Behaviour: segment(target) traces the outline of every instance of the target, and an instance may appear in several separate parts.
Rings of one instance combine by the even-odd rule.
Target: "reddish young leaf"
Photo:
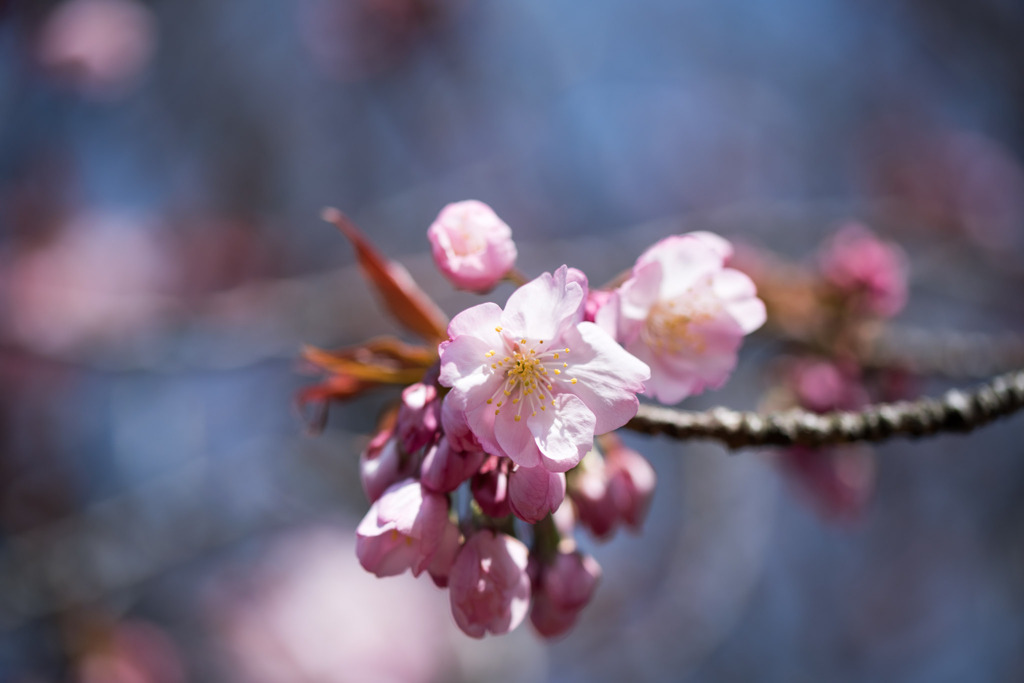
[[[441,310],[416,283],[404,267],[380,254],[352,221],[336,209],[328,208],[321,214],[324,220],[333,224],[348,238],[355,248],[359,262],[365,274],[373,283],[382,296],[386,306],[400,323],[429,342],[437,342],[447,338],[447,318]]]

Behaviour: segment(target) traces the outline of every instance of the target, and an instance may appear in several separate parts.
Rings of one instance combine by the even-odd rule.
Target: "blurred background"
[[[513,227],[523,270],[532,275],[568,262],[603,283],[666,234],[701,228],[796,259],[813,258],[818,243],[847,219],[861,220],[908,251],[913,282],[904,322],[939,330],[1020,331],[1024,200],[1024,6],[1012,0],[649,0],[627,3],[554,0],[0,0],[0,682],[323,681],[1004,681],[1024,679],[1024,421],[1014,417],[974,434],[878,447],[872,486],[839,519],[783,474],[773,454],[625,435],[656,466],[660,483],[644,535],[585,546],[604,566],[604,581],[577,628],[564,640],[545,644],[525,626],[509,636],[472,642],[454,628],[445,593],[409,577],[374,580],[355,561],[353,530],[366,509],[356,462],[380,412],[397,394],[382,390],[332,410],[325,434],[308,437],[292,404],[295,391],[317,379],[297,372],[300,344],[338,346],[397,331],[359,275],[350,246],[317,216],[328,204],[345,210],[387,254],[403,262],[451,315],[479,298],[453,294],[431,265],[424,231],[444,204],[472,197],[488,202]],[[776,341],[754,338],[728,386],[685,405],[754,408],[771,384]],[[936,394],[950,382],[921,378],[914,391]]]

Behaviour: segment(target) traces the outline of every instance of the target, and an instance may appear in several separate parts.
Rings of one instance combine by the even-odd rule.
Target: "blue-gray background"
[[[427,586],[389,579],[379,605],[341,598],[360,579],[345,541],[364,510],[355,461],[387,392],[334,411],[325,435],[306,438],[290,398],[309,379],[294,372],[301,342],[340,346],[394,330],[355,271],[350,246],[317,216],[327,204],[343,208],[387,254],[404,262],[451,314],[477,298],[451,294],[426,257],[425,229],[444,203],[469,198],[487,200],[512,227],[528,274],[570,263],[603,283],[659,236],[704,227],[802,259],[841,221],[858,218],[906,245],[915,277],[906,321],[936,329],[1015,330],[1021,327],[1021,226],[1024,219],[1024,10],[1010,0],[726,0],[625,2],[546,0],[122,0],[97,8],[135,18],[89,30],[83,55],[100,53],[127,30],[141,47],[101,66],[85,67],[45,40],[61,2],[6,0],[0,9],[0,681],[95,680],[97,653],[113,652],[156,681],[388,680],[384,673],[356,667],[351,650],[409,662],[424,680],[521,680],[998,681],[1024,678],[1024,465],[1018,417],[976,434],[879,447],[876,493],[858,520],[839,524],[818,516],[764,454],[629,438],[659,469],[659,489],[645,535],[588,547],[605,566],[604,584],[573,635],[551,646],[534,639],[527,629],[479,644],[452,632],[442,595]],[[731,384],[690,404],[753,408],[766,387],[773,342],[754,340]],[[442,636],[427,655],[382,614],[403,610]],[[146,646],[106,649],[82,634],[140,629]],[[257,653],[270,650],[294,669],[274,672]]]

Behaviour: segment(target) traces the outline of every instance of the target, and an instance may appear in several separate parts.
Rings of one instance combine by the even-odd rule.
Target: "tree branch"
[[[697,439],[717,440],[732,448],[755,446],[817,446],[865,441],[876,442],[896,437],[920,437],[946,432],[967,432],[1024,408],[1024,369],[997,377],[971,391],[950,390],[939,399],[925,398],[910,402],[872,404],[861,411],[818,414],[799,409],[768,413],[742,412],[720,407],[703,412],[684,411],[642,404],[637,415],[625,427],[646,434],[664,434],[678,440]]]

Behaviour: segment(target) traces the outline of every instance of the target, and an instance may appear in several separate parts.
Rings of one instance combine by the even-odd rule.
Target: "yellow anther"
[[[492,363],[491,365],[492,369],[497,369],[497,365]]]
[[[563,362],[563,366],[561,367],[567,368],[567,362]]]
[[[554,372],[556,375],[560,375],[561,374],[561,370],[555,369]]]
[[[512,400],[513,405],[517,404],[519,402],[519,398],[516,398]]]
[[[514,418],[515,421],[518,422],[521,420],[521,416],[520,415],[516,415]]]
[[[546,407],[542,405],[541,407],[540,405],[541,410],[544,411],[546,410]]]
[[[520,343],[522,344],[526,344],[526,339],[524,338],[525,339],[521,339]]]
[[[577,380],[576,378],[572,378],[571,380],[571,384],[577,384]]]
[[[500,333],[502,331],[502,327],[498,326],[496,328],[495,326],[495,331]]]
[[[558,359],[559,358],[559,354],[558,353],[554,353],[553,357],[554,359]]]
[[[567,346],[564,350],[565,353],[570,353],[570,350]]]
[[[489,399],[486,400],[486,403],[489,405],[493,403],[493,400],[489,398]]]
[[[497,415],[500,413],[500,410],[496,409],[494,414]]]
[[[536,411],[533,411],[531,416],[536,417],[537,414]]]
[[[541,345],[545,344],[544,343],[544,340],[540,340],[539,343]]]

